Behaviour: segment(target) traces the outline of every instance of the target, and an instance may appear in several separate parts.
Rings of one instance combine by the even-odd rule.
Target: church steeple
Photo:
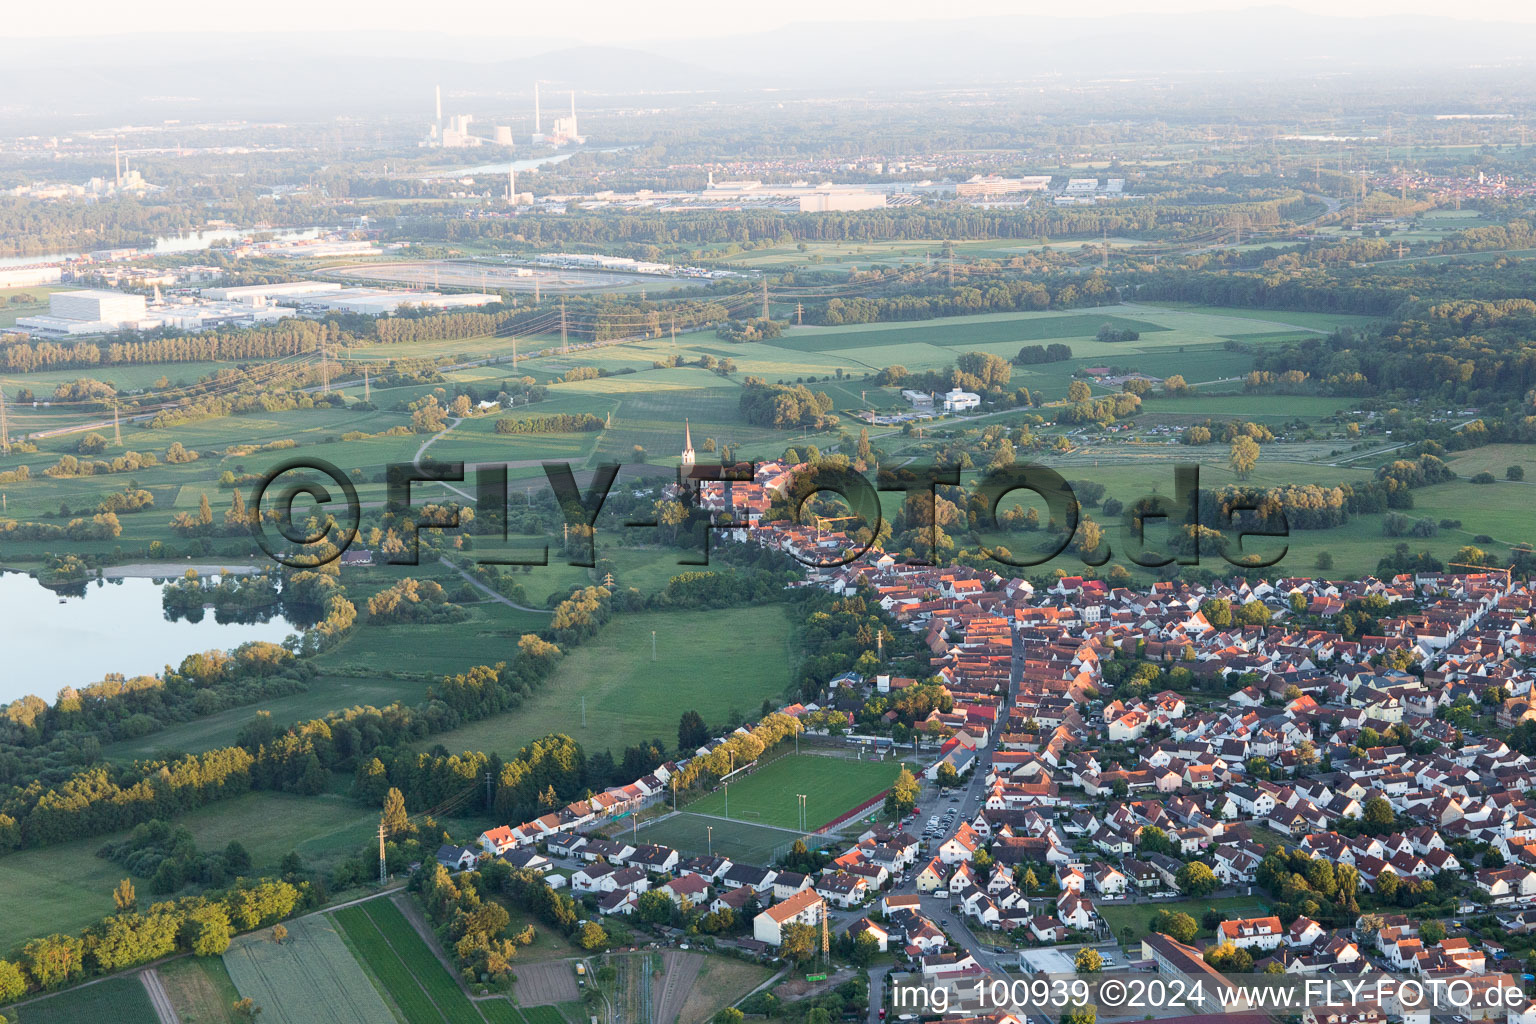
[[[685,417],[685,441],[681,456],[681,465],[684,467],[690,467],[694,465],[696,460],[695,456],[695,452],[691,442],[691,429],[687,420]]]

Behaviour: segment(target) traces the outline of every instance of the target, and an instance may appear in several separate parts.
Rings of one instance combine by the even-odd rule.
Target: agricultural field
[[[151,757],[161,751],[172,750],[195,753],[232,744],[243,726],[261,711],[268,711],[276,722],[288,722],[312,719],[332,710],[360,705],[383,707],[395,701],[414,703],[424,698],[428,683],[419,679],[322,674],[310,680],[308,692],[274,698],[180,723],[142,737],[119,741],[106,746],[102,753],[111,759],[124,761]],[[513,609],[497,606],[500,611],[511,613]]]
[[[161,981],[182,1024],[239,1024],[232,1007],[241,997],[230,976],[222,958],[200,957],[183,957],[162,963],[157,969]]]
[[[790,683],[794,657],[791,624],[782,605],[757,608],[633,613],[617,613],[598,638],[572,651],[546,685],[516,711],[488,718],[431,738],[429,745],[443,744],[449,750],[482,750],[512,756],[527,742],[552,732],[566,732],[590,751],[607,747],[617,753],[630,744],[661,737],[668,748],[675,745],[679,714],[694,708],[710,723],[722,723],[733,710],[751,718],[764,698],[780,699]],[[651,631],[656,633],[657,658],[651,661]]]
[[[676,1024],[704,1024],[723,1008],[733,1005],[773,975],[769,967],[722,956],[704,956],[676,1020]],[[658,1020],[655,1024],[669,1024]]]
[[[17,851],[0,858],[0,942],[0,958],[31,937],[58,932],[75,932],[113,912],[112,890],[129,872],[123,867],[93,855],[106,841],[124,837],[124,833],[82,839],[41,848]]]
[[[549,615],[541,612],[526,612],[486,599],[467,606],[468,618],[453,625],[451,643],[444,643],[445,635],[418,624],[375,623],[363,622],[335,646],[314,660],[318,669],[335,668],[351,675],[386,666],[395,673],[426,673],[434,677],[512,658],[520,635],[549,625]],[[385,694],[392,688],[398,691],[394,699],[408,699],[422,687],[399,683],[383,684]],[[433,574],[402,568],[390,569],[391,582],[408,575],[414,578],[431,578]],[[438,581],[450,592],[463,584],[458,577],[438,576]],[[370,591],[360,588],[348,592],[354,602]],[[525,584],[533,595],[539,592],[531,576]],[[350,706],[343,702],[329,707]]]
[[[458,983],[397,907],[387,899],[378,899],[336,911],[332,916],[345,933],[361,960],[385,987],[410,1024],[479,1024],[483,1019]]]
[[[799,821],[797,794],[806,794],[806,822],[810,831],[817,829],[889,787],[901,768],[896,761],[859,761],[808,754],[779,757],[748,775],[738,776],[726,792],[723,788],[686,805],[689,812],[790,829],[798,829]]]
[[[30,1003],[18,1010],[7,1006],[4,1012],[13,1020],[19,1019],[20,1024],[76,1024],[91,1021],[119,1024],[161,1024],[138,973],[132,973],[109,978],[97,983],[77,988]]]
[[[254,873],[275,875],[281,858],[291,851],[297,851],[308,867],[326,869],[364,849],[377,826],[378,811],[359,806],[347,797],[332,792],[308,797],[262,791],[211,804],[179,817],[176,822],[190,830],[201,849],[220,849],[233,838],[238,838],[253,860]]]
[[[316,914],[288,921],[289,937],[281,946],[272,941],[270,928],[235,938],[223,959],[237,991],[261,1007],[263,1022],[283,1024],[370,1024],[399,1019],[376,990],[328,916]]]

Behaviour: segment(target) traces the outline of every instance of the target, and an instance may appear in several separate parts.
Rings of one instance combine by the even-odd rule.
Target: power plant
[[[568,117],[558,117],[554,119],[551,130],[548,134],[543,133],[540,100],[540,81],[534,81],[534,128],[530,142],[535,145],[550,145],[559,146],[568,144],[582,145],[586,138],[579,133],[574,90],[570,91],[570,112]]]
[[[429,127],[427,138],[420,144],[425,148],[474,148],[486,145],[494,145],[511,148],[515,145],[511,127],[507,125],[495,125],[489,138],[471,133],[473,114],[452,114],[445,125],[444,121],[441,85],[435,87],[435,120]]]

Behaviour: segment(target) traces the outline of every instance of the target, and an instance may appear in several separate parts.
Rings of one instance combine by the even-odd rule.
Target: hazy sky
[[[258,5],[210,4],[203,0],[158,0],[146,6],[116,0],[77,0],[66,7],[22,3],[7,11],[3,37],[104,35],[125,33],[335,31],[358,29],[464,33],[467,45],[488,35],[553,37],[589,43],[611,43],[644,38],[700,37],[778,28],[787,24],[850,20],[932,20],[945,9],[929,0],[777,0],[770,4],[747,4],[723,0],[578,0],[570,4],[508,4],[501,0],[465,0],[437,9],[414,0],[263,0]],[[1536,7],[1527,0],[1487,0],[1475,5],[1447,5],[1441,0],[1291,0],[1283,5],[1316,14],[1373,16],[1397,14],[1434,15],[1482,20],[1536,22]],[[1057,0],[970,0],[961,7],[966,17],[1012,14],[1075,16],[1241,9],[1256,6],[1249,0],[1098,0],[1086,5],[1067,5]]]

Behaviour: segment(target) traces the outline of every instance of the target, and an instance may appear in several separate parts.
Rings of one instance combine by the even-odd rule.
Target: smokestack
[[[435,87],[435,100],[436,120],[440,125],[443,117],[441,95],[441,87],[439,85]]]
[[[119,154],[119,146],[117,140],[114,138],[114,176],[115,186],[120,188],[122,177],[121,162]]]
[[[541,134],[541,124],[539,102],[539,84],[536,80],[534,84],[535,118],[534,134],[537,135]]]
[[[515,205],[516,201],[515,176],[515,166],[509,162],[508,202]]]

